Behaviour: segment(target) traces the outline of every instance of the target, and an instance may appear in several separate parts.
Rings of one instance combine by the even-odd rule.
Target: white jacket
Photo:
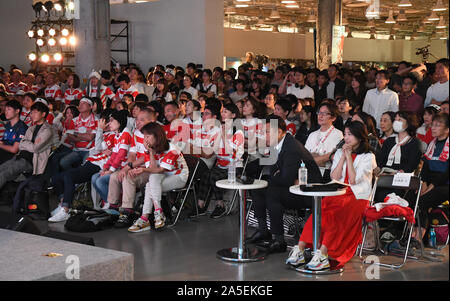
[[[357,155],[353,163],[354,168],[356,173],[355,184],[350,186],[351,188],[356,198],[356,199],[360,199],[369,200],[372,190],[372,177],[373,171],[377,166],[375,156],[373,153],[366,153]],[[336,151],[334,157],[331,171],[332,173],[337,166],[343,153],[341,148]],[[337,181],[344,182],[347,170],[347,163],[345,162],[343,166],[342,178]]]

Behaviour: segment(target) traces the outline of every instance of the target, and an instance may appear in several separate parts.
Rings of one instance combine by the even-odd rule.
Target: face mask
[[[393,130],[398,133],[405,131],[405,129],[403,129],[403,122],[401,121],[394,121],[393,126]]]

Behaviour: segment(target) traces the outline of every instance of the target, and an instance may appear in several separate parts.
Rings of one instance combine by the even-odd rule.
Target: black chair
[[[394,175],[380,175],[375,182],[370,202],[371,207],[375,202],[376,188],[395,189],[400,189],[406,192],[409,190],[413,191],[417,191],[417,195],[414,210],[414,217],[416,218],[420,234],[421,226],[418,211],[418,206],[422,184],[420,177],[412,176],[408,186],[394,186],[393,184]],[[385,267],[399,269],[405,265],[408,255],[414,224],[410,223],[403,217],[383,217],[378,220],[386,220],[396,222],[405,222],[405,230],[403,234],[408,233],[407,245],[403,257],[403,261],[400,263],[389,264],[378,262],[373,263]],[[384,253],[380,248],[379,231],[378,222],[374,221],[375,225],[374,229],[375,233],[375,239],[378,250]],[[359,252],[359,257],[362,258],[362,253],[368,226],[366,222],[363,228],[363,238]],[[421,257],[424,254],[423,243],[420,239],[421,251]]]
[[[198,217],[198,209],[196,192],[195,187],[195,181],[199,180],[199,176],[197,172],[198,167],[200,162],[200,159],[194,156],[190,155],[184,155],[185,160],[189,170],[189,175],[188,179],[184,188],[172,190],[171,192],[177,193],[177,196],[175,200],[175,204],[179,199],[181,194],[185,193],[184,194],[179,208],[175,220],[169,227],[175,226],[178,220],[188,195],[191,190],[194,196],[194,200],[197,214]]]

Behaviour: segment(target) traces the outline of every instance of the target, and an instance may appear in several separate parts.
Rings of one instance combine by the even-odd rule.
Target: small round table
[[[224,180],[220,180],[216,182],[216,186],[220,188],[234,190],[238,189],[240,192],[240,235],[238,244],[238,248],[228,248],[220,250],[216,253],[218,258],[225,261],[237,262],[238,263],[253,262],[262,260],[265,258],[265,254],[261,254],[257,249],[246,247],[245,243],[246,229],[246,207],[245,198],[243,194],[243,190],[261,189],[267,187],[268,185],[267,181],[261,180],[255,180],[253,184],[243,184],[236,182],[230,182],[226,179]]]
[[[321,220],[321,203],[322,197],[331,196],[337,196],[345,194],[346,189],[342,189],[335,191],[331,191],[309,192],[301,191],[299,185],[294,185],[289,188],[290,192],[297,195],[308,196],[314,196],[313,209],[313,250],[314,252],[318,249],[319,245],[320,234]],[[345,269],[336,267],[336,262],[330,260],[330,269],[317,271],[310,270],[304,267],[295,268],[296,270],[303,273],[314,274],[330,274],[341,273]]]

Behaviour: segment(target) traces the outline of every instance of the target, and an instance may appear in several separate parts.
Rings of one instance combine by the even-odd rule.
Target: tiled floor
[[[95,246],[133,253],[135,257],[135,280],[289,280],[327,280],[339,280],[362,281],[368,280],[366,273],[369,265],[363,264],[359,258],[355,257],[345,266],[345,270],[342,274],[318,276],[305,275],[289,269],[284,263],[288,253],[271,255],[263,261],[254,263],[240,264],[227,263],[216,258],[216,252],[223,248],[236,246],[238,241],[238,216],[234,215],[215,220],[205,216],[193,221],[179,221],[175,228],[165,228],[160,231],[153,231],[135,234],[129,232],[125,229],[111,229],[94,233],[80,233],[80,235],[94,237]],[[449,246],[441,250],[443,262],[437,262],[410,260],[407,265],[399,270],[380,268],[379,280],[428,280],[449,280]],[[50,229],[58,231],[64,231],[63,224],[50,224]],[[38,222],[43,229],[48,227],[47,222]],[[383,260],[400,259],[390,257]],[[368,273],[374,275],[372,269]]]

